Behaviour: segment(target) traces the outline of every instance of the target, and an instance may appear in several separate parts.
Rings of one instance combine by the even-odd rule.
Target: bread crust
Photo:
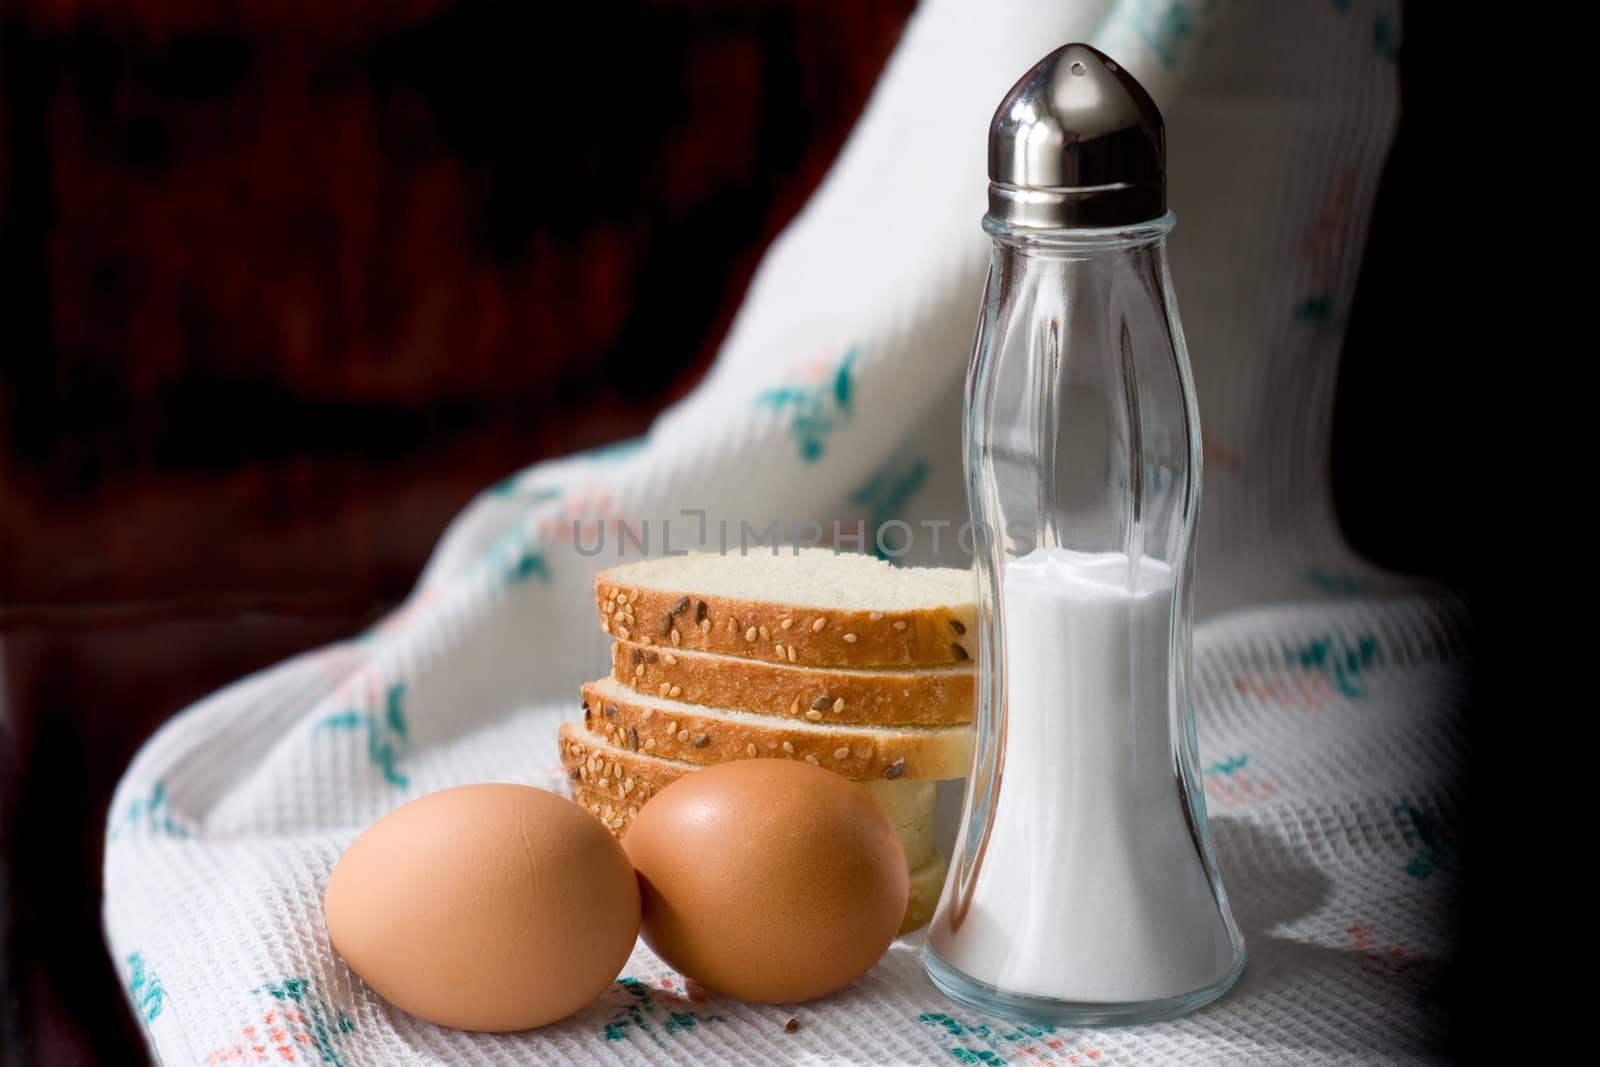
[[[972,761],[972,734],[968,726],[915,731],[897,731],[893,728],[871,729],[827,719],[819,724],[774,717],[733,720],[718,715],[714,709],[665,709],[634,693],[607,696],[589,682],[582,687],[585,727],[617,747],[702,765],[759,757],[804,760],[854,780],[885,778],[944,779],[965,777]]]
[[[974,661],[977,655],[976,607],[969,603],[898,612],[812,608],[694,593],[656,590],[614,581],[604,569],[595,578],[595,600],[602,630],[623,641],[760,660],[772,659],[781,645],[786,661],[803,666],[867,667],[940,665]]]
[[[612,647],[612,677],[638,692],[711,707],[721,707],[817,722],[888,726],[947,726],[971,723],[974,711],[975,671],[970,667],[859,669],[841,670],[712,655],[615,641]]]
[[[604,799],[613,812],[601,819],[619,838],[639,808],[662,789],[684,775],[702,767],[617,747],[584,729],[580,723],[564,723],[560,729],[560,755],[574,792],[586,791]],[[918,866],[933,853],[932,824],[937,795],[934,781],[922,779],[882,780],[858,782],[890,820],[905,847],[909,866]]]
[[[633,778],[635,785],[615,790],[618,799],[645,800],[677,779],[703,767],[677,760],[613,745],[602,736],[588,731],[580,721],[560,724],[558,735],[562,763],[574,788],[590,786],[603,777],[611,782],[607,792]],[[856,781],[897,824],[906,821],[899,816],[905,812],[931,811],[936,796],[935,781],[927,779],[876,780]]]

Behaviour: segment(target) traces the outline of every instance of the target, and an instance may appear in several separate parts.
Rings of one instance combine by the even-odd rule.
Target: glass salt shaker
[[[967,386],[965,429],[969,501],[977,545],[980,639],[976,748],[955,856],[923,950],[926,969],[939,989],[958,1002],[1005,1018],[1072,1026],[1144,1022],[1188,1012],[1222,995],[1240,975],[1246,954],[1217,873],[1199,775],[1190,691],[1191,588],[1201,471],[1200,429],[1194,390],[1164,250],[1175,219],[1166,209],[1163,121],[1151,97],[1122,66],[1086,44],[1069,44],[1049,54],[1015,85],[994,114],[989,137],[989,210],[982,223],[995,244]]]

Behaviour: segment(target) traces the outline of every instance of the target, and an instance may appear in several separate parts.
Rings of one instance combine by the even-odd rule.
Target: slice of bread
[[[766,547],[741,555],[693,554],[621,565],[600,571],[594,581],[601,628],[621,640],[759,659],[782,655],[787,662],[810,666],[904,666],[968,662],[976,651],[975,583],[970,570],[951,568],[898,568],[873,557],[821,548],[782,548],[775,555]]]
[[[938,852],[930,848],[924,861],[909,869],[910,881],[906,911],[899,933],[904,934],[915,930],[928,922],[937,903],[947,869],[947,863]],[[574,799],[607,825],[619,817],[615,799],[587,788],[574,790]],[[612,831],[619,839],[631,823],[631,817],[624,817],[622,829]]]
[[[948,865],[944,857],[936,851],[929,861],[910,870],[910,883],[906,913],[899,931],[903,935],[926,925],[930,920],[938,903],[947,873]]]
[[[913,726],[873,727],[841,722],[829,710],[827,718],[815,723],[803,717],[782,718],[726,708],[710,708],[663,697],[638,693],[609,677],[582,686],[585,727],[603,736],[614,746],[696,764],[709,764],[745,758],[767,757],[804,760],[852,779],[940,779],[965,777],[971,762],[972,732],[969,726]]]
[[[816,723],[949,726],[970,723],[974,712],[975,671],[971,665],[915,668],[817,668],[704,653],[644,646],[617,640],[612,645],[612,677],[636,691],[705,706],[736,709]]]
[[[612,811],[601,819],[619,838],[637,811],[651,797],[683,775],[703,769],[698,765],[617,746],[573,723],[563,723],[560,728],[560,756],[575,793],[587,791],[606,800]],[[858,781],[893,824],[907,855],[908,868],[920,866],[935,854],[932,839],[936,788],[932,779],[897,779]]]

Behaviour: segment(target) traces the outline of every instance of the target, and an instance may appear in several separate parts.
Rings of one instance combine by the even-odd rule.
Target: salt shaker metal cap
[[[1166,211],[1164,120],[1150,95],[1121,65],[1088,44],[1070,43],[1050,53],[1020,79],[1000,104],[991,122],[988,147],[989,215],[1015,228],[1034,229],[1123,226],[1160,218]]]

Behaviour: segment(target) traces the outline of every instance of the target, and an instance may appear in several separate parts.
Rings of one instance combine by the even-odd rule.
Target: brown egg
[[[748,1001],[779,1003],[803,1001],[828,994],[854,981],[877,961],[895,937],[907,907],[908,875],[901,845],[890,822],[861,788],[826,770],[801,762],[758,758],[719,765],[680,778],[650,800],[633,821],[622,842],[639,876],[643,907],[642,935],[651,948],[674,968],[712,990]]]
[[[637,881],[621,847],[594,818],[571,801],[542,790],[510,784],[484,784],[445,790],[402,805],[373,824],[348,847],[331,874],[323,904],[333,947],[377,993],[401,1009],[440,1025],[480,1031],[508,1031],[540,1026],[572,1014],[606,989],[630,956],[641,920]]]

